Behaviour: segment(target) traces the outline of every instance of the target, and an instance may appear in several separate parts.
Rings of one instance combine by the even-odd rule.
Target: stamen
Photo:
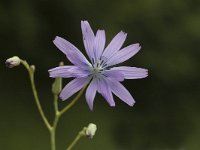
[[[107,64],[105,62],[102,67],[102,68],[106,68]]]
[[[94,64],[94,58],[92,58],[92,64]]]
[[[96,60],[93,58],[90,60],[92,61],[91,74],[93,77],[94,78],[98,78],[102,75],[103,75],[104,70],[107,69],[107,65],[105,60],[107,59],[104,57],[99,58],[101,59]]]

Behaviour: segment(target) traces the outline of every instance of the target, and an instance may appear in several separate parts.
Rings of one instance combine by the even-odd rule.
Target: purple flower
[[[60,94],[60,98],[63,100],[67,99],[84,87],[84,85],[89,84],[86,91],[86,100],[88,104],[90,109],[93,110],[93,104],[95,96],[97,92],[103,96],[110,106],[115,106],[115,104],[112,93],[113,93],[123,101],[129,105],[129,106],[133,106],[135,102],[133,98],[126,88],[119,82],[123,81],[125,79],[138,79],[147,77],[148,74],[147,69],[125,66],[116,67],[112,67],[127,60],[136,54],[141,48],[138,43],[130,45],[124,48],[122,46],[126,38],[127,34],[121,31],[114,37],[107,47],[105,47],[105,43],[106,39],[104,30],[98,30],[95,36],[88,22],[86,21],[81,21],[81,27],[83,36],[83,40],[86,52],[89,58],[89,62],[86,58],[74,45],[62,38],[57,36],[53,42],[58,49],[62,51],[73,65],[62,66],[54,68],[49,70],[50,77],[55,78],[59,77],[66,78],[75,78],[64,87]]]

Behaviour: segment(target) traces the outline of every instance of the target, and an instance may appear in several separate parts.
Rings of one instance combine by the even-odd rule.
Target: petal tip
[[[114,104],[110,104],[110,107],[113,107],[117,106],[113,103]]]
[[[93,103],[88,103],[88,108],[89,106],[90,111],[93,111]]]
[[[55,37],[53,41],[57,40],[62,37],[56,36]]]
[[[82,21],[85,23],[90,23],[86,20]]]
[[[132,45],[136,52],[135,53],[135,54],[139,52],[140,51],[142,47],[141,47],[140,43],[136,43]]]
[[[89,106],[90,111],[93,111],[93,107],[91,107]]]
[[[62,90],[59,96],[59,98],[63,101],[65,101],[66,100],[63,94],[63,92]]]
[[[62,37],[56,36],[53,41],[53,42],[55,45],[58,44],[58,43],[61,38]]]
[[[89,25],[89,22],[86,20],[81,20],[81,26],[85,26]]]
[[[135,101],[132,101],[134,102],[127,104],[132,107],[133,107],[135,103]]]
[[[121,34],[127,35],[127,33],[121,30],[120,33]]]
[[[140,43],[135,43],[134,45],[140,49],[141,49],[141,47]]]
[[[145,69],[146,73],[146,76],[150,75],[149,74],[148,69]]]

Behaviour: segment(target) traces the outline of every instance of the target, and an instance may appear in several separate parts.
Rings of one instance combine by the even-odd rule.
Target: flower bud
[[[10,58],[5,61],[5,63],[8,68],[12,68],[16,66],[20,65],[20,58],[18,56],[14,56]]]
[[[85,132],[86,136],[87,136],[92,139],[95,134],[96,130],[97,130],[97,126],[95,124],[91,123],[90,123],[87,128]]]
[[[30,67],[33,72],[35,72],[35,65],[31,65]]]
[[[52,85],[52,93],[58,95],[62,89],[62,78],[58,77],[58,79],[57,77]],[[60,61],[59,66],[63,66],[64,64],[65,63],[61,62]]]

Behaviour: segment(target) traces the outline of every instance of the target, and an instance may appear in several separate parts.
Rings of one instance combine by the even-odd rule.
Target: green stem
[[[56,150],[55,136],[55,129],[53,127],[50,131],[50,140],[51,146],[51,150]]]
[[[31,84],[32,90],[36,104],[40,114],[46,126],[49,130],[51,130],[51,126],[48,120],[47,119],[47,118],[44,113],[42,108],[40,102],[37,92],[34,79],[34,70],[32,70],[27,62],[23,60],[21,60],[21,62],[27,70],[28,71]]]
[[[71,150],[80,139],[81,137],[85,136],[85,132],[86,128],[85,126],[79,133],[68,147],[66,150]]]
[[[58,112],[59,114],[58,105],[58,95],[56,94],[54,94],[54,104],[55,116]]]
[[[55,139],[56,135],[55,132],[56,134],[56,129],[60,116],[58,115],[56,115],[54,120],[53,125],[51,129],[50,131],[49,129],[50,133],[50,138],[51,146],[51,150],[56,150],[56,137]]]
[[[63,115],[68,109],[72,107],[81,96],[86,88],[87,87],[87,83],[79,92],[75,98],[65,107],[60,111],[60,115]]]
[[[55,136],[56,136],[55,134],[57,125],[60,118],[68,109],[72,107],[81,96],[86,87],[85,85],[80,91],[76,97],[64,108],[60,111],[59,112],[58,105],[58,95],[56,94],[54,94],[54,105],[55,113],[55,117],[52,128],[50,131],[51,143],[51,150],[56,150],[56,143],[55,138],[56,140]]]
[[[56,137],[55,139],[56,134],[54,133],[56,133],[56,129],[60,116],[61,116],[58,109],[58,101],[57,103],[58,99],[58,95],[54,94],[54,102],[55,116],[53,123],[53,125],[51,129],[50,131],[49,129],[50,133],[50,138],[51,146],[51,150],[56,150]]]
[[[34,79],[34,71],[25,60],[21,60],[21,62],[27,70],[28,72],[31,84],[32,90],[36,104],[36,105],[43,120],[50,133],[50,136],[51,150],[56,150],[56,130],[58,122],[61,116],[76,103],[76,101],[80,98],[84,91],[87,85],[86,85],[82,88],[74,99],[65,107],[60,111],[59,112],[58,105],[58,95],[56,94],[54,94],[54,103],[55,117],[53,123],[53,125],[50,124],[47,118],[44,113],[41,105],[40,102],[37,92]],[[78,135],[72,143],[67,150],[70,150],[76,143],[84,134],[85,130],[85,128],[81,131],[80,131]]]

